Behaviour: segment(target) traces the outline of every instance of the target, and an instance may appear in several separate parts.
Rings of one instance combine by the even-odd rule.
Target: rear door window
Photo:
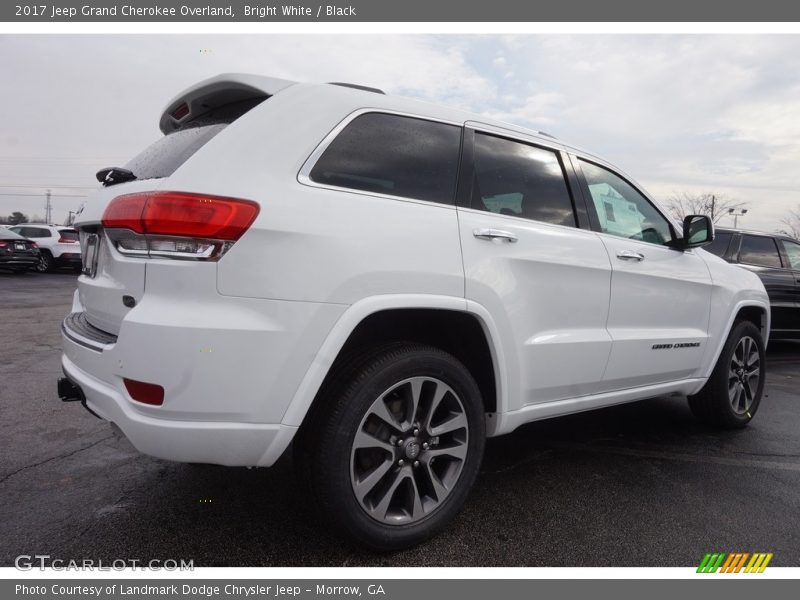
[[[309,177],[313,182],[337,187],[448,204],[453,204],[460,151],[461,130],[458,126],[404,116],[382,113],[367,113],[354,118],[327,147],[311,170]]]
[[[555,151],[517,141],[476,132],[474,152],[475,175],[473,183],[471,207],[503,215],[525,218],[565,226],[576,226],[576,221],[571,198],[560,159]]]
[[[777,246],[774,239],[770,237],[750,235],[743,235],[739,255],[739,262],[745,264],[775,268],[781,268],[782,265]]]
[[[169,177],[195,153],[235,120],[266,99],[263,97],[229,104],[212,110],[195,118],[178,129],[162,137],[148,147],[125,165],[139,180]]]

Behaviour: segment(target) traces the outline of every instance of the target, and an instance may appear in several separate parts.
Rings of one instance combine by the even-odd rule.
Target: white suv
[[[764,351],[770,323],[769,300],[758,277],[697,248],[714,237],[708,217],[690,217],[680,227],[633,180],[600,158],[545,135],[462,112],[342,84],[310,85],[257,76],[228,75],[201,82],[172,100],[159,120],[164,136],[122,168],[106,168],[97,175],[104,182],[78,218],[85,263],[71,312],[64,321],[62,399],[82,401],[95,414],[116,424],[141,452],[174,461],[270,467],[294,441],[294,459],[309,498],[329,521],[366,546],[386,550],[415,544],[442,528],[462,506],[479,469],[485,438],[510,432],[523,423],[663,395],[687,396],[697,416],[725,428],[745,426],[758,409],[764,384]]]
[[[36,242],[40,249],[39,261],[35,268],[38,272],[48,272],[60,267],[70,267],[77,271],[81,271],[81,253],[78,232],[71,227],[40,224],[30,224],[24,223],[9,228],[13,231],[24,237]]]

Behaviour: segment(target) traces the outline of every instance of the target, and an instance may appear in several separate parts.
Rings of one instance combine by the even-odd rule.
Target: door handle
[[[645,256],[640,253],[628,250],[620,251],[616,254],[618,259],[629,261],[635,261],[640,262],[644,260]]]
[[[477,228],[472,231],[475,238],[491,241],[497,239],[505,240],[511,243],[515,243],[518,241],[518,237],[513,233],[508,231],[488,228]]]

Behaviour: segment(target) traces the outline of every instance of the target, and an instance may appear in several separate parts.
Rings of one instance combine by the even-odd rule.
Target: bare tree
[[[748,205],[746,203],[727,198],[723,194],[711,193],[693,194],[684,192],[672,196],[666,199],[665,206],[675,217],[682,221],[685,216],[692,214],[699,214],[708,215],[715,224],[728,214],[731,209],[740,209]]]
[[[796,239],[800,239],[800,204],[794,209],[790,209],[784,217],[780,221],[781,227],[778,232]]]

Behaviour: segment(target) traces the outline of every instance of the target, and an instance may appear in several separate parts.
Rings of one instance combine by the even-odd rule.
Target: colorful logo
[[[706,553],[697,570],[698,573],[737,573],[741,572],[746,573],[763,573],[766,568],[773,557],[773,553],[733,553],[729,554],[723,553]]]

